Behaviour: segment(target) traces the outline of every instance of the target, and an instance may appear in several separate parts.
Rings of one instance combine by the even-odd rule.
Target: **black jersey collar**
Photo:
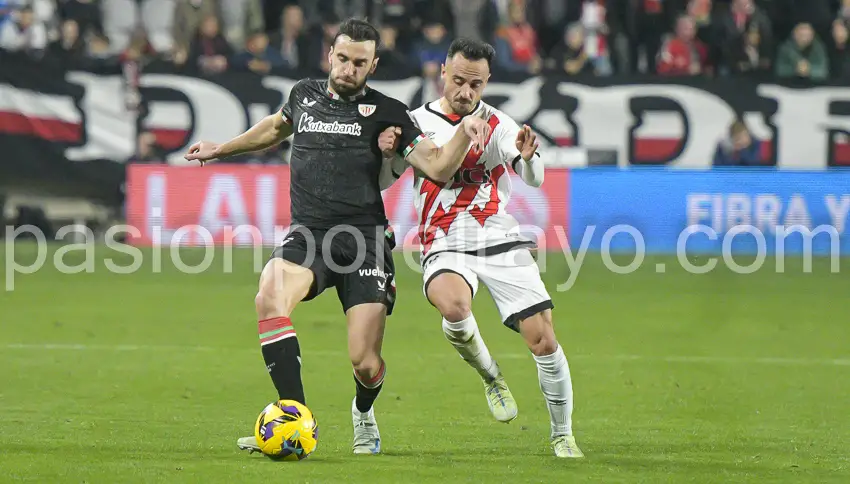
[[[332,99],[337,100],[341,100],[351,102],[356,101],[365,97],[369,90],[368,86],[364,86],[363,90],[356,94],[352,96],[341,96],[331,91],[328,83],[326,86],[326,94]]]

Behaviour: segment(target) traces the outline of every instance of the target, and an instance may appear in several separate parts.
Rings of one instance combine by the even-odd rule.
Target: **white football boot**
[[[554,450],[556,457],[563,458],[583,458],[584,455],[576,443],[574,436],[559,436],[552,439],[551,444]]]
[[[241,450],[246,450],[250,452],[248,453],[260,452],[260,449],[254,436],[246,437],[237,439],[237,447]]]
[[[517,404],[500,371],[498,375],[494,380],[483,380],[487,402],[492,415],[497,421],[506,423],[511,421],[517,417],[518,411]]]
[[[356,408],[356,398],[352,403],[352,416],[354,432],[353,447],[354,454],[379,454],[381,451],[381,440],[376,420],[374,414],[374,406],[366,413],[362,413]]]

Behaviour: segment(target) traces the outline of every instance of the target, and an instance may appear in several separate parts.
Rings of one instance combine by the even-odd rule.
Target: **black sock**
[[[300,347],[289,318],[275,318],[260,322],[260,336],[262,353],[266,364],[267,369],[276,388],[280,399],[294,400],[302,404],[306,404],[301,376]],[[283,335],[283,339],[276,339]]]
[[[381,390],[385,373],[385,365],[382,359],[378,373],[370,381],[362,382],[355,371],[354,377],[356,385],[356,392],[355,405],[360,413],[367,413],[372,407]]]

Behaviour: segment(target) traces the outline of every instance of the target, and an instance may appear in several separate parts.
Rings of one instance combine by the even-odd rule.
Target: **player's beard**
[[[329,84],[334,91],[339,95],[344,97],[351,96],[355,95],[361,92],[364,88],[368,79],[368,76],[361,81],[361,82],[353,84],[353,87],[340,85],[336,83],[333,77],[329,77]]]

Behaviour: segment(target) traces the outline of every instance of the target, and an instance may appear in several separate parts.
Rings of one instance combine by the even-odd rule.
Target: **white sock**
[[[571,421],[571,416],[573,409],[573,393],[568,363],[560,344],[556,351],[550,355],[540,356],[534,356],[538,371],[540,386],[547,404],[550,415],[551,429],[551,436],[553,437],[572,434]]]
[[[486,380],[492,380],[498,376],[499,370],[480,334],[474,317],[471,313],[466,319],[456,322],[450,322],[443,318],[442,325],[445,336],[458,352],[460,356]]]

